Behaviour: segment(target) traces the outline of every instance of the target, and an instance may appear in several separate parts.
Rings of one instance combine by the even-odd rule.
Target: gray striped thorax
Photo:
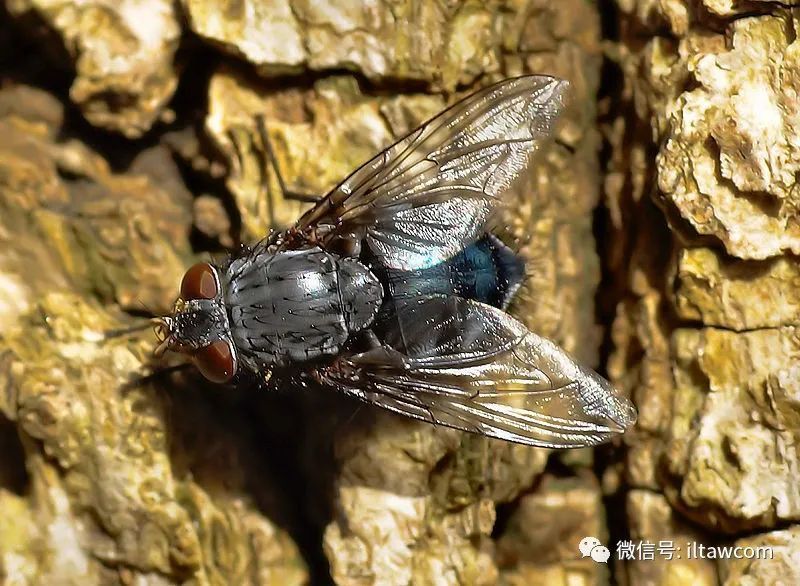
[[[232,339],[240,358],[256,369],[276,365],[281,366],[337,353],[350,335],[369,326],[373,321],[382,303],[383,291],[377,277],[356,259],[340,257],[317,247],[279,251],[267,246],[259,252],[232,261],[222,276],[224,301],[227,307]]]

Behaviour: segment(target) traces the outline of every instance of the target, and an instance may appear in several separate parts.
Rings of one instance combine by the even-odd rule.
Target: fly
[[[186,353],[207,379],[224,384],[243,371],[263,376],[289,368],[300,376],[403,415],[478,434],[534,446],[561,448],[595,445],[627,430],[636,421],[636,408],[597,373],[578,364],[562,348],[532,332],[503,310],[523,279],[522,260],[486,229],[509,187],[550,133],[563,105],[567,82],[546,76],[522,76],[482,89],[436,116],[361,166],[302,216],[290,230],[272,234],[241,255],[219,264],[197,263],[186,272],[172,316],[160,318],[158,354],[168,350]]]

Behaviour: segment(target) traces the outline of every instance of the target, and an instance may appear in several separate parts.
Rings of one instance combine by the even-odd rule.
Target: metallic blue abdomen
[[[409,271],[383,268],[373,263],[373,270],[385,284],[387,292],[393,299],[398,301],[417,298],[422,295],[452,295],[481,302],[503,309],[508,303],[524,279],[524,261],[496,237],[487,233],[480,239],[446,261],[428,268]]]

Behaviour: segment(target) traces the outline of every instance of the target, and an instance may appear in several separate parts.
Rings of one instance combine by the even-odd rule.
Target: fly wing
[[[360,167],[299,220],[297,229],[317,228],[325,238],[352,237],[365,238],[372,252],[391,268],[416,269],[429,267],[449,258],[479,236],[502,195],[525,167],[531,156],[548,136],[561,109],[568,82],[546,76],[525,76],[507,80],[474,93],[438,115]]]
[[[487,436],[534,446],[557,448],[588,446],[603,442],[629,428],[636,421],[636,410],[628,399],[618,395],[607,380],[577,364],[567,353],[551,342],[531,332],[515,319],[493,307],[456,297],[431,296],[410,302],[398,309],[396,330],[387,337],[387,344],[375,350],[341,359],[332,366],[319,372],[321,380],[363,400],[411,417]]]

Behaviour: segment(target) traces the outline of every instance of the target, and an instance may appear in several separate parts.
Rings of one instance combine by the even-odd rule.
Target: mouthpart
[[[155,319],[154,331],[159,344],[156,348],[153,353],[155,357],[159,358],[164,355],[164,353],[171,349],[174,343],[171,332],[172,328],[172,318],[166,316]]]

